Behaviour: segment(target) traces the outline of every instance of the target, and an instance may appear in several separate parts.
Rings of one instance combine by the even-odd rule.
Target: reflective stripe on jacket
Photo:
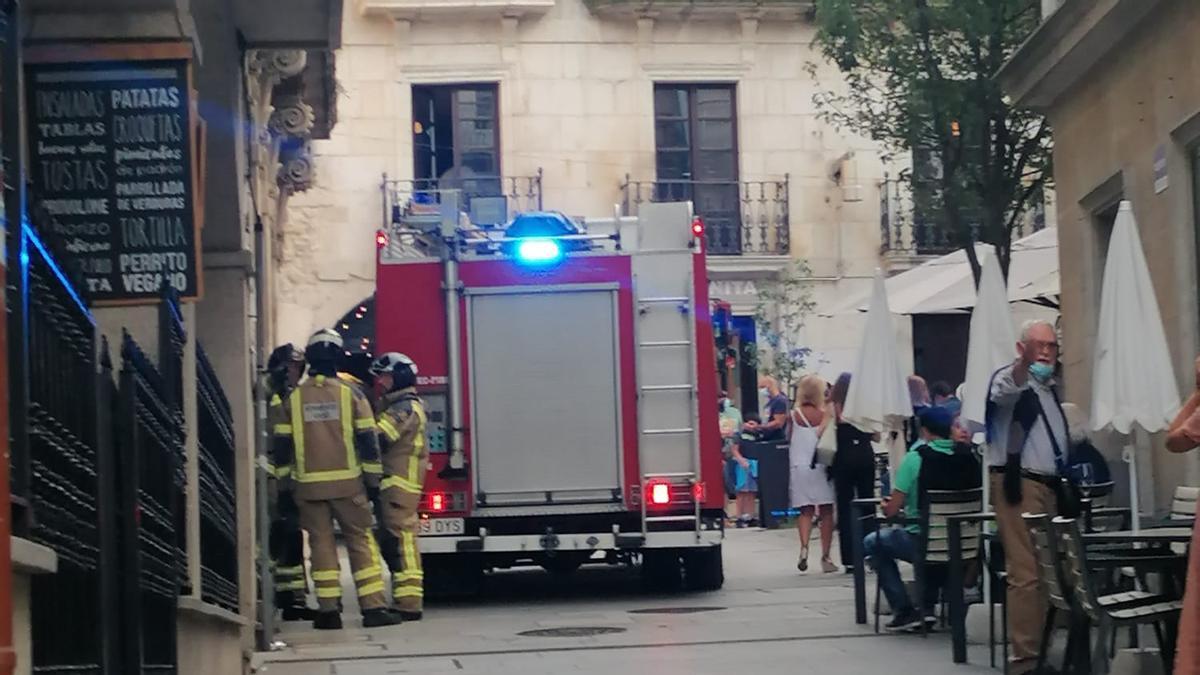
[[[423,405],[414,388],[408,388],[389,393],[383,398],[378,421],[378,426],[384,476],[380,485],[381,489],[396,487],[413,494],[421,494],[428,458],[428,453],[425,440],[426,416]]]
[[[363,488],[361,478],[365,465],[378,464],[378,448],[375,436],[375,422],[367,399],[352,386],[338,379],[318,375],[309,379],[292,392],[282,406],[282,421],[274,426],[276,454],[276,475],[289,474],[296,484],[296,498],[313,500],[342,498],[356,494]]]

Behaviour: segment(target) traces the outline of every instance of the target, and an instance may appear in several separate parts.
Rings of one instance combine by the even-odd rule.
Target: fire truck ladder
[[[698,413],[696,383],[695,309],[691,277],[692,251],[686,249],[679,251],[644,252],[640,257],[649,265],[636,270],[634,286],[636,314],[635,330],[638,391],[640,502],[643,537],[653,523],[692,522],[698,542],[701,530],[699,479]],[[647,509],[652,496],[648,487],[661,481],[670,484],[671,504],[676,503],[680,488],[685,485],[693,507],[691,514],[649,515]],[[682,295],[659,295],[664,291],[685,291]]]

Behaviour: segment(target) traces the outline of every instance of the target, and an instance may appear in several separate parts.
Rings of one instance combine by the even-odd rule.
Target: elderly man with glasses
[[[1059,350],[1056,330],[1045,321],[1029,321],[1022,328],[1015,361],[999,370],[992,377],[987,413],[988,455],[992,501],[1005,553],[1008,582],[1007,600],[1009,632],[1012,642],[1012,659],[1009,672],[1018,675],[1032,671],[1036,665],[1046,609],[1038,584],[1038,571],[1031,537],[1022,518],[1023,513],[1058,514],[1059,508],[1056,490],[1065,471],[1068,448],[1068,425],[1060,404],[1054,378]]]

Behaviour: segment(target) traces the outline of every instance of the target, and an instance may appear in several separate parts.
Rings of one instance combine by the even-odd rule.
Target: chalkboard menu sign
[[[194,135],[191,112],[190,63],[186,59],[26,64],[28,134],[33,193],[48,213],[69,257],[66,263],[79,269],[88,297],[99,304],[158,300],[164,283],[175,288],[183,298],[200,296],[197,225],[194,213],[195,188]]]

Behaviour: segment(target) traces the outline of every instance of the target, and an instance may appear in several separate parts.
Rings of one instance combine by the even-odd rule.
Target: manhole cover
[[[530,637],[585,637],[599,635],[622,633],[626,631],[626,628],[606,626],[596,626],[592,627],[566,627],[531,630],[518,633],[519,636]]]
[[[638,614],[689,614],[718,611],[725,610],[725,607],[715,606],[690,606],[686,607],[673,607],[630,610],[629,613]]]

